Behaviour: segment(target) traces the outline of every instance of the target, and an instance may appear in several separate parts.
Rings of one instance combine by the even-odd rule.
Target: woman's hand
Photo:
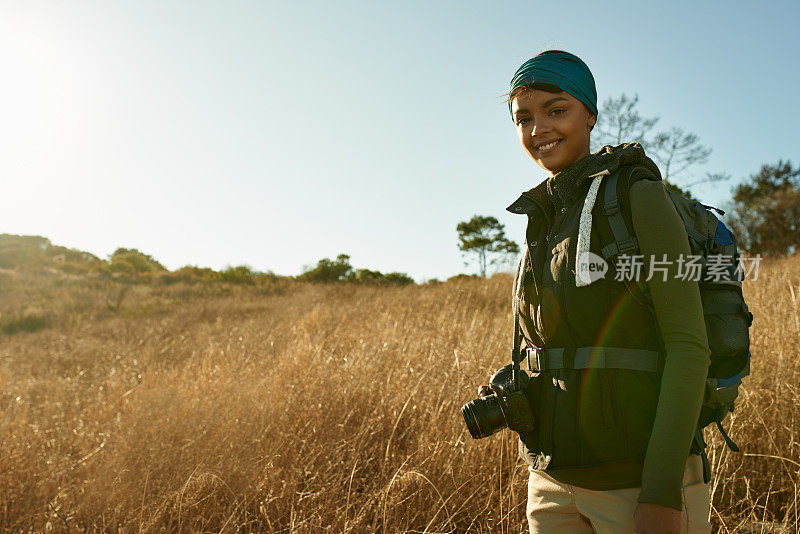
[[[481,385],[478,389],[478,396],[481,397],[485,397],[493,394],[494,393],[490,386],[488,385]]]
[[[680,528],[681,512],[675,509],[652,503],[641,502],[637,506],[634,513],[634,534],[680,534]]]

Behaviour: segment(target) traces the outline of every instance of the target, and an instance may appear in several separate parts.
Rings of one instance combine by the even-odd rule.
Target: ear
[[[589,117],[587,123],[590,128],[594,126],[596,123],[597,119],[595,115],[590,113],[589,112]]]

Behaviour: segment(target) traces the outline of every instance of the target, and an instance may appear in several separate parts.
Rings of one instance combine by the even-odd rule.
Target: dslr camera
[[[506,427],[522,435],[534,429],[534,422],[532,410],[524,392],[531,384],[532,379],[524,372],[520,370],[518,365],[508,364],[495,372],[490,379],[490,387],[493,393],[467,402],[461,409],[462,414],[472,438],[477,439],[484,438],[494,434]]]

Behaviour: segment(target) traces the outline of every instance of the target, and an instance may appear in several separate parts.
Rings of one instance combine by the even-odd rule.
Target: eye
[[[552,115],[560,115],[564,113],[565,113],[566,110],[563,108],[555,108],[549,113]]]
[[[517,120],[517,125],[521,125],[525,124],[531,120],[529,117],[519,117]]]

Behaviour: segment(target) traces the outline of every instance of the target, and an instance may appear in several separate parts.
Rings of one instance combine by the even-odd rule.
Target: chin
[[[540,167],[552,175],[556,174],[565,168],[565,165],[551,163],[548,165],[541,163],[537,162]]]

